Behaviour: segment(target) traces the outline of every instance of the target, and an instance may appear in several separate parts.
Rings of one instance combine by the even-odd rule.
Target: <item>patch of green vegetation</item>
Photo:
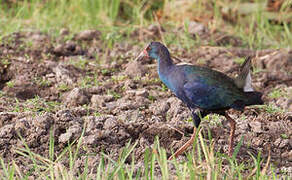
[[[149,94],[148,99],[153,102],[157,99],[153,96],[151,95],[150,95]]]
[[[171,45],[175,45],[180,47],[183,48],[189,52],[192,52],[194,48],[200,44],[200,40],[199,37],[198,37],[194,39],[190,33],[188,31],[188,25],[189,21],[187,19],[186,22],[184,24],[184,31],[182,32],[175,32],[163,33],[162,41],[168,46]],[[172,24],[166,24],[164,28],[171,29],[176,25]]]
[[[12,80],[7,82],[6,81],[6,85],[10,88],[13,88],[15,86],[15,82]]]
[[[26,100],[26,101],[21,103],[21,106],[16,107],[15,110],[17,112],[26,112],[24,111],[31,112],[39,113],[50,112],[55,112],[61,103],[54,101],[46,101],[45,99],[38,97],[40,96],[35,96],[34,98]],[[17,103],[18,104],[20,104],[18,100]]]
[[[107,42],[107,48],[112,49],[115,42],[120,40],[122,39],[122,35],[119,33],[115,31],[109,33],[108,32],[104,38],[105,42]]]
[[[259,107],[263,108],[267,113],[275,114],[273,113],[282,113],[286,111],[276,106],[270,104],[268,105],[262,105]]]
[[[222,126],[222,124],[220,119],[220,115],[216,114],[210,114],[206,116],[205,115],[204,120],[206,120],[211,124],[209,125],[218,126]]]
[[[21,102],[16,98],[15,97],[16,104],[13,108],[13,111],[16,112],[33,112],[38,113],[51,112],[55,112],[61,103],[54,101],[46,101],[45,99],[38,97],[40,96],[35,96],[34,98],[26,100]]]
[[[28,111],[41,112],[52,112],[56,110],[56,109],[60,104],[59,102],[53,101],[46,101],[42,98],[41,98],[38,96],[35,97],[35,98],[27,100],[25,104],[27,104],[28,107],[29,105]]]
[[[18,99],[19,98],[15,98],[15,102],[16,102],[14,106],[13,107],[13,112],[20,112],[21,110],[20,109],[21,105]]]
[[[196,36],[196,38],[193,38],[191,34],[189,32],[189,22],[190,21],[186,20],[184,22],[184,31],[183,36],[180,37],[182,37],[182,41],[181,43],[183,48],[186,49],[190,52],[192,52],[192,51],[196,45],[200,45],[201,44],[201,40],[199,36]]]
[[[277,89],[273,89],[268,95],[268,97],[273,99],[277,99],[281,97],[286,96],[286,94],[282,91],[284,90],[279,89],[275,88]]]
[[[94,29],[98,28],[102,32],[102,38],[108,47],[112,47],[114,42],[122,36],[121,30],[126,34],[133,29],[132,26],[143,24],[147,19],[152,20],[153,11],[163,7],[164,1],[151,1],[145,2],[144,0],[124,1],[117,0],[107,1],[99,0],[93,1],[73,0],[75,1],[59,0],[42,1],[34,0],[32,1],[15,1],[1,2],[0,7],[0,14],[1,18],[0,25],[2,27],[0,31],[1,37],[13,32],[29,30],[35,29],[44,32],[49,32],[55,36],[59,34],[61,28],[68,28],[71,34],[65,38],[67,39],[71,39],[73,33],[88,29]],[[116,24],[123,24],[129,26],[116,26]]]
[[[25,51],[26,45],[24,43],[20,43],[22,44],[20,44],[15,48],[20,52]]]
[[[281,178],[274,170],[273,165],[270,164],[270,159],[264,159],[261,154],[255,155],[250,154],[250,159],[246,163],[241,163],[235,158],[237,150],[240,148],[241,142],[235,149],[234,157],[230,158],[223,154],[214,151],[214,144],[208,145],[202,135],[200,129],[195,138],[195,142],[193,145],[193,151],[187,152],[187,158],[184,162],[174,159],[170,161],[167,158],[166,150],[161,147],[159,141],[159,137],[155,137],[155,145],[151,148],[146,148],[144,154],[144,164],[136,169],[135,162],[135,157],[133,152],[137,146],[137,142],[133,143],[127,143],[124,148],[120,150],[118,160],[113,160],[110,155],[101,152],[99,162],[95,168],[96,173],[89,169],[89,159],[93,158],[97,155],[88,152],[87,148],[82,146],[85,129],[84,127],[80,137],[67,144],[69,145],[57,154],[55,143],[53,128],[50,132],[49,144],[47,154],[37,154],[30,149],[24,138],[19,135],[23,147],[15,149],[15,152],[20,156],[29,161],[22,162],[29,167],[33,167],[26,173],[20,169],[17,162],[9,163],[5,163],[4,159],[0,156],[0,165],[3,172],[2,176],[6,179],[10,179],[27,177],[33,174],[37,174],[39,178],[46,179],[63,179],[67,177],[71,179],[89,179],[94,175],[98,179],[158,179],[170,179],[175,176],[178,179],[219,179],[223,177],[235,179],[271,179],[275,180]],[[80,159],[84,165],[79,169],[75,168],[76,163],[80,163]],[[64,164],[64,160],[68,161],[67,165]],[[285,175],[283,174],[280,176],[285,179]],[[125,161],[130,159],[130,163]],[[171,166],[175,169],[170,170]]]
[[[284,133],[280,135],[281,137],[281,138],[285,139],[289,139],[289,136],[286,134]]]
[[[108,69],[102,69],[101,71],[102,75],[104,75],[105,76],[110,74],[112,72]]]
[[[179,44],[179,42],[176,34],[172,33],[166,33],[164,36],[164,42],[167,46],[171,44]]]
[[[94,111],[93,116],[98,117],[102,115],[103,114],[99,112],[95,112]]]
[[[122,95],[121,94],[117,92],[112,90],[108,90],[107,94],[108,92],[108,94],[113,96],[116,100],[122,97]]]
[[[95,73],[92,77],[92,75],[88,75],[84,76],[80,83],[79,84],[80,87],[84,88],[88,88],[100,85],[99,80],[98,82],[97,76]]]
[[[247,0],[239,0],[233,3],[229,0],[222,0],[216,1],[210,0],[186,1],[182,3],[173,5],[177,1],[160,0],[156,1],[134,0],[90,1],[76,0],[57,0],[41,1],[37,0],[25,1],[0,1],[0,39],[1,43],[15,44],[15,40],[12,36],[7,38],[3,42],[3,37],[13,32],[26,31],[35,31],[47,32],[54,37],[58,37],[61,28],[66,28],[71,32],[64,37],[64,41],[73,39],[74,33],[88,29],[97,29],[102,32],[100,42],[105,50],[101,56],[96,55],[98,61],[108,60],[109,49],[114,48],[116,42],[125,41],[133,44],[144,45],[145,41],[132,40],[131,32],[136,31],[138,35],[145,33],[140,29],[159,22],[166,31],[159,32],[153,39],[163,42],[168,45],[175,45],[192,52],[194,47],[201,44],[203,39],[192,37],[188,31],[190,19],[194,19],[206,24],[211,33],[220,31],[240,38],[243,42],[243,46],[254,49],[273,48],[285,48],[290,47],[292,42],[291,23],[281,21],[273,24],[262,0],[254,1],[249,5],[263,5],[256,8],[242,8]],[[213,142],[209,139],[211,143],[207,144],[200,135],[196,139],[193,152],[187,154],[187,160],[183,162],[174,161],[167,161],[165,150],[159,146],[158,139],[153,148],[145,150],[144,159],[144,166],[135,171],[135,156],[131,155],[135,145],[127,144],[121,152],[120,157],[116,160],[101,152],[96,175],[100,179],[151,179],[159,178],[155,174],[159,169],[162,179],[169,179],[173,177],[180,179],[226,179],[230,178],[237,179],[279,179],[268,162],[263,170],[263,159],[260,153],[256,156],[251,155],[253,162],[241,163],[234,158],[229,158],[218,152],[214,152]],[[79,157],[86,156],[83,169],[76,173],[77,179],[89,179],[88,159],[91,154],[79,154],[82,137],[70,144],[59,154],[55,153],[53,132],[49,144],[49,154],[44,157],[31,151],[22,139],[25,148],[16,150],[20,155],[30,160],[29,167],[33,166],[29,173],[38,173],[42,179],[73,179],[75,170],[74,165]],[[39,97],[22,102],[17,99],[13,111],[53,112],[58,106],[58,102],[48,102]],[[17,178],[24,179],[31,175],[22,173],[15,162],[5,164],[4,160],[0,157],[0,165],[2,169],[4,178],[9,179]],[[87,74],[79,84],[82,88],[100,85],[95,75]],[[146,77],[135,77],[134,81],[142,81],[147,84],[162,84],[160,80],[146,75]],[[89,63],[87,59],[81,58],[70,61],[74,66],[81,69],[86,69]],[[269,113],[284,112],[280,108],[270,105],[261,106]],[[286,7],[282,6],[275,19],[287,16],[288,2]],[[33,45],[31,40],[20,44],[17,48],[20,52]],[[281,97],[281,91],[275,90],[269,94],[269,98],[277,98]],[[208,116],[205,118],[216,125],[220,122],[217,116]],[[57,88],[61,92],[68,91],[71,87],[66,84],[60,84]],[[43,87],[52,85],[46,80],[40,79],[36,82]],[[102,69],[101,74],[105,76],[115,71],[114,69]],[[116,82],[123,81],[125,77],[121,76],[113,76],[111,80]],[[117,99],[121,98],[120,89],[119,92],[107,91]],[[179,15],[184,16],[183,20],[171,15],[175,10],[179,11]],[[8,66],[11,62],[7,59],[1,59],[1,64]],[[184,3],[188,4],[187,10],[183,10],[177,6]],[[9,87],[14,87],[14,82],[10,81],[5,84]],[[236,59],[236,63],[242,63],[244,59]],[[148,96],[152,102],[156,99],[152,96]],[[254,73],[264,71],[261,69],[256,69]],[[70,160],[67,166],[61,163]],[[170,166],[175,167],[175,171],[170,171]],[[162,90],[167,91],[166,87],[163,83]],[[248,10],[244,14],[239,13],[243,10]],[[178,32],[171,30],[180,27]],[[118,61],[118,58],[112,58],[111,61]],[[215,41],[208,45],[217,45]],[[29,55],[25,54],[25,58],[30,59]],[[282,133],[281,138],[288,137]],[[228,13],[222,13],[226,8]],[[0,97],[4,95],[0,90]],[[206,63],[199,60],[198,63]],[[101,115],[97,111],[96,116]],[[272,171],[267,172],[267,168]]]
[[[78,59],[73,58],[75,59],[70,59],[69,62],[71,64],[75,67],[81,69],[83,69],[84,70],[89,62],[88,60],[81,56],[80,55]]]
[[[111,76],[112,82],[113,80],[116,84],[117,83],[121,81],[124,81],[127,77],[128,76],[120,75],[118,76]]]
[[[240,65],[242,65],[245,60],[245,58],[235,58],[233,59],[235,62],[236,63]]]
[[[141,81],[141,76],[135,76],[134,79],[136,81]]]
[[[70,89],[69,85],[68,85],[64,83],[60,83],[57,88],[58,90],[64,92],[70,90]]]
[[[33,45],[33,41],[29,40],[26,40],[24,45],[26,46],[24,47],[31,48]]]
[[[240,116],[240,118],[243,122],[244,121],[248,118],[243,114]]]
[[[50,87],[52,84],[52,82],[42,77],[37,77],[35,80],[36,84],[40,86],[41,87]]]
[[[73,1],[61,0],[39,1],[24,1],[2,2],[0,8],[0,15],[2,18],[0,22],[1,29],[0,31],[1,37],[20,30],[29,30],[34,29],[53,34],[59,34],[61,28],[68,28],[70,31],[69,35],[65,36],[65,39],[72,39],[74,33],[87,29],[99,29],[102,33],[102,40],[108,48],[112,48],[115,42],[124,40],[133,32],[138,24],[140,27],[157,22],[153,15],[159,12],[160,22],[165,28],[170,29],[177,26],[183,27],[183,32],[179,36],[175,33],[166,33],[162,32],[162,41],[167,44],[176,44],[181,46],[188,50],[192,50],[196,45],[200,45],[201,41],[199,37],[195,38],[191,37],[188,31],[190,19],[199,19],[203,17],[210,17],[208,27],[211,31],[220,30],[239,37],[243,40],[243,45],[251,48],[262,49],[266,47],[289,47],[292,40],[291,25],[284,17],[288,18],[291,14],[289,11],[289,5],[283,5],[278,14],[267,12],[266,4],[261,1],[250,3],[241,0],[231,3],[227,0],[219,0],[218,4],[210,0],[202,2],[190,1],[185,5],[190,7],[185,11],[181,11],[179,16],[171,15],[177,12],[177,7],[172,5],[173,2],[161,0],[157,1],[153,1],[135,0],[130,2],[119,1],[121,0],[105,1],[100,0],[94,1],[85,1],[79,0]],[[186,13],[186,17],[183,21],[179,18]],[[247,11],[242,7],[250,7]],[[278,20],[282,23],[272,23]],[[30,46],[29,41],[27,45]]]
[[[161,83],[161,80],[158,78],[152,78],[148,75],[150,74],[147,74],[142,78],[139,79],[143,81],[141,82],[143,82],[149,85],[152,84],[156,84]]]
[[[6,94],[4,92],[0,90],[0,97],[2,97]]]
[[[70,33],[64,36],[64,41],[66,42],[73,39],[74,38],[74,34],[73,34],[69,32]]]
[[[1,58],[1,65],[5,67],[3,68],[5,68],[9,65],[11,64],[10,60],[6,58]]]
[[[262,72],[267,71],[265,70],[260,68],[254,67],[252,73],[253,74],[261,73]]]
[[[237,29],[238,34],[244,41],[248,43],[249,48],[263,49],[268,47],[272,47],[276,48],[288,46],[290,40],[291,43],[292,37],[291,32],[286,30],[288,26],[285,22],[283,26],[281,25],[274,24],[272,25],[268,17],[263,16],[263,11],[262,9],[257,12],[256,12],[250,17],[249,18],[251,23],[249,24],[249,28],[247,29],[243,27],[244,26],[238,24],[236,29]],[[279,39],[283,39],[280,43]],[[242,22],[247,22],[246,20]]]
[[[168,89],[166,85],[162,83],[161,88],[163,92],[169,91],[168,90]]]
[[[127,88],[127,86],[125,84],[121,89],[122,92],[125,92]]]
[[[206,63],[207,63],[205,59],[201,58],[197,59],[197,60],[196,64],[201,65],[206,65]]]
[[[193,118],[191,116],[185,121],[189,122],[193,122]]]

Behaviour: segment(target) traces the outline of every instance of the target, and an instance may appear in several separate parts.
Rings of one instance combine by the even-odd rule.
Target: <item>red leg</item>
[[[236,126],[236,122],[226,113],[225,112],[225,116],[228,121],[229,121],[230,125],[230,132],[229,143],[228,154],[231,158],[232,157],[233,151],[234,141],[234,137]]]
[[[170,157],[169,158],[168,160],[172,160],[174,158],[172,157],[177,157],[185,151],[188,147],[192,145],[195,139],[196,132],[196,128],[194,127],[193,133],[190,139],[179,149]]]

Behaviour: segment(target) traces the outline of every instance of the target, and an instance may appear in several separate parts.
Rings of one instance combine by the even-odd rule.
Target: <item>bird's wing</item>
[[[224,91],[221,90],[223,89],[218,89],[218,87],[210,85],[200,82],[192,81],[194,82],[189,82],[184,85],[184,91],[187,98],[196,106],[200,108],[208,110],[215,109],[223,109],[229,107],[230,107],[231,102],[230,101],[229,95]]]
[[[240,105],[240,101],[244,101],[244,96],[243,92],[239,89],[235,85],[230,78],[221,73],[210,70],[206,71],[201,72],[197,72],[193,71],[195,73],[188,73],[186,82],[183,87],[184,92],[186,96],[194,105],[203,109],[210,110],[215,110],[226,109],[232,107],[237,109],[241,109],[243,107],[233,107]],[[243,102],[242,105],[245,106]]]

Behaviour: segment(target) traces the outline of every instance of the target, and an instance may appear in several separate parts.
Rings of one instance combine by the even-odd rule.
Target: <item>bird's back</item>
[[[231,108],[241,110],[247,105],[262,104],[261,97],[261,93],[256,92],[252,92],[246,93],[241,89],[237,87],[233,79],[222,73],[218,71],[209,68],[192,65],[178,65],[172,69],[172,73],[169,73],[168,76],[172,76],[173,81],[170,84],[177,87],[171,89],[181,93],[176,93],[177,96],[186,103],[199,108],[212,111],[219,110],[223,110]]]

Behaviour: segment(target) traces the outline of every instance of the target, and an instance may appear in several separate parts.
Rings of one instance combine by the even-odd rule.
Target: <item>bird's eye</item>
[[[150,45],[149,47],[148,45],[145,49],[146,51],[150,51],[151,49]]]

